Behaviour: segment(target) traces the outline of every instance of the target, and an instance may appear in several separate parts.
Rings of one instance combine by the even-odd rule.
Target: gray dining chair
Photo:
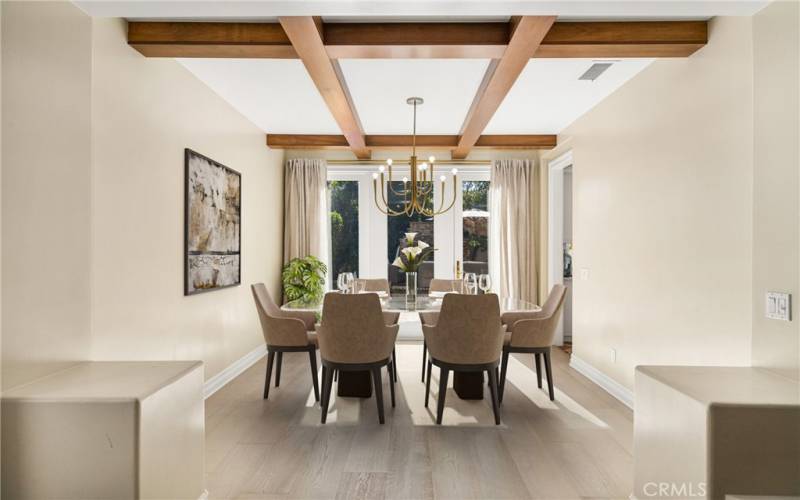
[[[500,417],[498,387],[498,370],[505,331],[500,320],[500,309],[498,296],[494,294],[473,295],[449,294],[444,297],[440,314],[436,325],[422,325],[423,331],[430,355],[427,365],[425,407],[427,407],[429,398],[432,366],[440,367],[439,389],[436,422],[440,425],[442,421],[449,371],[481,372],[486,371],[488,375],[493,409],[496,424],[500,425]]]
[[[263,283],[256,283],[251,286],[263,334],[267,347],[268,357],[263,398],[268,399],[272,373],[276,355],[277,355],[277,367],[275,379],[275,387],[279,387],[280,383],[283,354],[287,352],[307,352],[310,360],[313,386],[316,401],[320,401],[317,374],[316,351],[318,347],[317,336],[314,332],[316,316],[313,312],[289,312],[281,310],[274,301]]]
[[[429,292],[445,292],[460,291],[463,284],[462,280],[436,279],[430,281]],[[418,313],[422,325],[435,325],[438,319],[439,311],[426,311]],[[424,384],[425,381],[425,375],[427,352],[427,347],[423,339],[422,368],[422,374],[421,379]]]
[[[509,357],[510,353],[533,353],[535,361],[538,387],[542,389],[541,361],[543,355],[549,392],[549,399],[554,401],[554,391],[551,362],[551,348],[555,335],[566,292],[566,286],[556,284],[552,289],[541,311],[525,313],[505,313],[502,318],[509,331],[505,334],[500,379],[500,402],[503,398]]]
[[[372,376],[380,424],[385,422],[382,387],[381,368],[387,366],[390,376],[391,405],[395,407],[395,396],[393,372],[393,350],[399,328],[398,324],[386,326],[378,297],[375,293],[353,294],[327,293],[324,299],[321,323],[317,327],[317,331],[322,364],[323,389],[321,423],[326,421],[332,389],[334,371],[370,371]]]

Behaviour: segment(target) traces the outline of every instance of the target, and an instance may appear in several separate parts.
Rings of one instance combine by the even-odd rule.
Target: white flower
[[[405,271],[405,264],[399,256],[393,261],[392,265],[397,267],[404,271]]]
[[[428,244],[423,241],[419,241],[417,244],[418,247],[422,249],[428,248],[429,246]]]
[[[412,232],[408,233],[405,233],[406,240],[409,245],[412,244],[417,234],[418,233]]]
[[[403,254],[407,256],[410,260],[412,260],[418,256],[422,251],[422,248],[418,247],[406,247],[401,250]]]

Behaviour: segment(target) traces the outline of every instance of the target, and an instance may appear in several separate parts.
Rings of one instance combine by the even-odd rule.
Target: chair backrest
[[[557,283],[552,289],[545,303],[540,311],[533,313],[511,313],[506,317],[506,321],[512,331],[511,346],[516,347],[548,347],[553,343],[566,293],[566,286]]]
[[[435,329],[435,338],[427,344],[432,356],[441,361],[457,364],[482,364],[495,362],[500,358],[503,341],[503,333],[501,325],[499,301],[497,294],[470,295],[460,294],[446,294],[443,299],[443,303]]]
[[[356,280],[356,282],[363,285],[363,290],[366,292],[383,292],[390,293],[390,287],[388,279],[379,278],[377,279],[370,279],[360,278]]]
[[[302,346],[308,342],[304,325],[301,320],[297,320],[286,318],[271,296],[263,283],[256,283],[251,286],[264,338],[267,345],[280,346]]]
[[[391,352],[391,346],[386,353],[386,328],[379,298],[375,293],[353,294],[327,293],[324,299],[321,323],[317,328],[320,353],[323,359],[333,362],[344,363],[368,363],[380,361],[387,358]]]
[[[460,291],[463,283],[461,280],[437,279],[433,278],[430,282],[429,290],[432,292],[445,292]],[[454,291],[454,285],[456,285],[456,289]]]

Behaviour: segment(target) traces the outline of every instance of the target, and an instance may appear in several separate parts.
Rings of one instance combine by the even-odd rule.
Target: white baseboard
[[[633,392],[616,381],[590,364],[573,354],[572,353],[569,366],[588,378],[618,400],[630,408],[634,410],[634,397]]]
[[[217,374],[206,381],[204,385],[204,398],[208,398],[213,394],[261,359],[267,352],[265,343],[258,347],[235,362],[227,367]]]

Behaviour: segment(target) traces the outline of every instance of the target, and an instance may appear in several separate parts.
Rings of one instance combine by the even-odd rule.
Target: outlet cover
[[[785,321],[791,321],[791,294],[780,292],[767,292],[766,295],[765,314],[767,318]]]
[[[584,281],[589,279],[589,269],[585,268],[582,268],[580,271],[580,276],[581,280],[585,280]]]

